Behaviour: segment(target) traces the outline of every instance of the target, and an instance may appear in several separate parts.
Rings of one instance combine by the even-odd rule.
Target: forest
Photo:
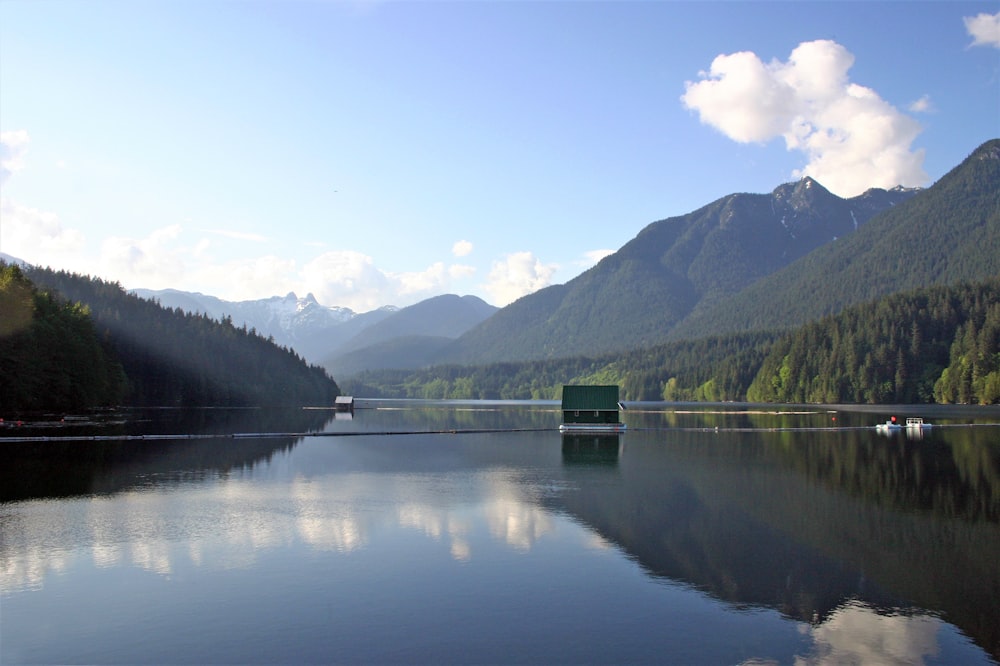
[[[444,365],[413,371],[373,370],[343,381],[344,389],[357,395],[403,398],[558,399],[563,383],[619,383],[624,400],[797,402],[802,403],[960,403],[993,404],[1000,402],[1000,277],[986,281],[920,289],[868,302],[790,330],[737,334],[664,344],[620,354],[474,366]]]
[[[291,349],[279,347],[255,331],[234,326],[230,318],[220,322],[206,316],[161,307],[158,303],[129,294],[118,283],[47,269],[0,265],[0,362],[0,402],[6,412],[25,410],[62,411],[114,405],[145,406],[282,406],[331,405],[340,389],[322,368],[308,364]]]

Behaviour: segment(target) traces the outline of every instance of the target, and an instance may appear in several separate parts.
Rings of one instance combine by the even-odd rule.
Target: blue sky
[[[657,219],[685,214],[732,192],[767,192],[807,174],[848,197],[872,186],[929,186],[986,140],[1000,136],[1000,2],[540,2],[218,1],[0,0],[0,251],[27,261],[117,280],[129,288],[180,288],[234,300],[312,292],[321,303],[366,311],[387,304],[404,306],[441,293],[475,294],[499,306],[547,285],[567,282]]]

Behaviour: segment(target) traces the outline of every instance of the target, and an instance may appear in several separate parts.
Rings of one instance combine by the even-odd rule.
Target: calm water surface
[[[938,425],[921,438],[878,435],[871,426],[888,418],[886,408],[837,412],[818,408],[636,404],[623,415],[631,430],[619,437],[561,436],[557,404],[382,401],[341,420],[328,411],[149,411],[0,431],[0,661],[7,663],[455,663],[774,663],[983,664],[1000,659],[1000,429],[997,409],[923,409],[919,414]],[[214,436],[188,440],[59,440],[55,437],[194,434]],[[233,433],[299,433],[268,437],[230,438]],[[50,437],[50,441],[11,441],[11,437]]]

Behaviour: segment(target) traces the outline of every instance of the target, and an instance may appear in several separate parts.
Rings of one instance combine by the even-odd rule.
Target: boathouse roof
[[[562,396],[562,411],[569,411],[585,410],[590,411],[619,411],[619,387],[615,385],[564,385]]]

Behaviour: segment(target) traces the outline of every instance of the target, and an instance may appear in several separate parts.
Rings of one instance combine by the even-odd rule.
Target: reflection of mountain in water
[[[997,519],[997,453],[995,445],[956,450],[938,442],[890,443],[863,432],[809,435],[786,433],[648,433],[628,432],[615,474],[594,476],[603,465],[581,468],[574,452],[564,460],[569,489],[551,502],[585,520],[604,537],[619,544],[653,574],[687,582],[731,603],[769,606],[801,621],[820,623],[847,600],[858,599],[876,607],[904,608],[911,604],[938,612],[995,655],[1000,655],[1000,627],[996,626],[995,600],[1000,598],[1000,526]]]
[[[111,493],[142,485],[195,481],[249,467],[270,459],[276,452],[294,447],[296,438],[240,439],[220,438],[188,440],[37,441],[29,442],[0,441],[3,447],[0,457],[0,502],[39,498]],[[64,437],[98,434],[102,436],[186,434],[206,435],[257,432],[306,432],[322,428],[330,413],[323,411],[291,410],[184,410],[131,411],[127,419],[109,427],[84,425],[60,429],[56,432],[30,432],[30,436]]]

